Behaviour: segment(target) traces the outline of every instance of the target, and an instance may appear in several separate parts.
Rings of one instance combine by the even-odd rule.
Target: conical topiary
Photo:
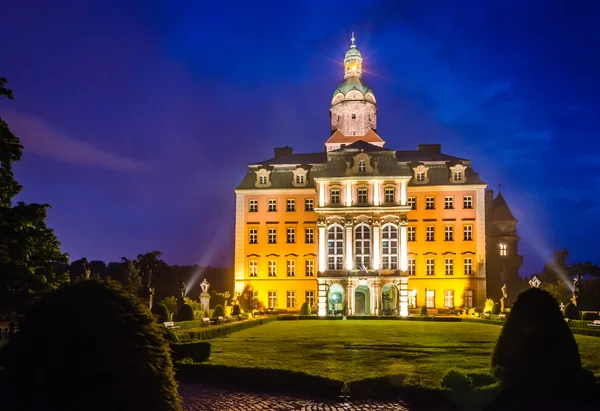
[[[213,318],[220,317],[218,316],[224,317],[225,315],[225,311],[223,306],[219,304],[215,306],[213,313]]]
[[[176,322],[177,321],[193,321],[194,319],[194,315],[193,310],[191,306],[187,304],[184,304],[181,308],[177,314]]]
[[[168,309],[164,304],[159,303],[157,304],[153,304],[151,311],[154,315],[158,316],[158,323],[162,323],[170,321],[170,317]]]
[[[567,318],[571,320],[579,320],[581,319],[581,315],[579,310],[577,306],[571,302],[569,302],[564,308],[564,309],[563,313],[565,318]]]
[[[560,379],[579,374],[582,370],[581,361],[576,342],[572,333],[564,319],[557,303],[553,296],[544,290],[537,288],[532,288],[519,295],[501,332],[494,350],[492,360],[492,367],[497,377],[508,382],[522,382],[528,384],[533,380]]]

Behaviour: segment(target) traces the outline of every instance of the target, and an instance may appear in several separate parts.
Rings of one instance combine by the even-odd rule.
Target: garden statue
[[[202,291],[200,295],[200,300],[201,310],[205,312],[205,315],[208,315],[210,306],[210,295],[208,292],[210,285],[205,278],[200,284],[201,289]]]
[[[541,286],[541,281],[536,277],[538,276],[534,276],[529,282],[530,287],[535,288],[539,288],[540,284]]]
[[[205,278],[200,284],[201,290],[202,288],[202,293],[207,293],[210,286],[210,282],[209,284]]]
[[[507,297],[507,288],[506,284],[504,284],[501,289],[502,294],[502,298],[500,299],[501,307],[501,312],[504,312],[506,307]]]
[[[90,279],[91,274],[91,270],[86,265],[85,270],[85,279]]]
[[[151,288],[152,269],[149,269],[146,274],[142,278],[142,285],[139,290],[139,295],[143,300],[147,301],[149,308],[152,309],[153,301],[154,288],[152,286]]]
[[[561,312],[564,312],[565,304],[561,302],[560,304],[560,308]]]
[[[581,276],[579,273],[573,281],[573,294],[572,301],[575,306],[579,306],[580,304],[580,290]]]
[[[187,290],[186,284],[185,283],[182,278],[180,278],[179,283],[180,296],[177,300],[177,311],[179,312],[185,303],[185,297]]]

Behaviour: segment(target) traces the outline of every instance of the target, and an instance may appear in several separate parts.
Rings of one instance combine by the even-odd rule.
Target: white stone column
[[[406,277],[401,277],[399,287],[400,310],[400,315],[404,317],[408,316],[408,283],[409,279],[407,275]]]
[[[345,200],[346,206],[352,206],[352,182],[348,181],[345,185]]]
[[[352,222],[346,222],[345,229],[345,252],[346,250],[345,260],[346,264],[345,265],[347,270],[351,270],[353,267],[353,232],[352,234],[353,227]]]
[[[408,267],[407,240],[407,223],[400,223],[400,237],[399,258],[400,270],[404,272],[407,271]]]
[[[396,187],[395,202],[397,203],[401,203],[402,197],[402,185],[400,181],[396,181]]]
[[[379,181],[375,180],[374,182],[373,180],[373,205],[377,206],[380,205],[381,201],[380,200],[380,185]]]
[[[401,181],[400,196],[400,204],[404,206],[405,205],[407,204],[407,182],[405,181]]]
[[[326,269],[326,258],[327,260],[326,248],[327,236],[325,224],[319,224],[318,229],[318,248],[319,252],[318,257],[318,270],[323,273]]]
[[[326,316],[327,314],[327,291],[328,289],[326,284],[324,283],[319,282],[318,287],[318,316]]]
[[[373,269],[379,270],[381,266],[380,245],[380,226],[377,221],[373,226],[372,250],[373,262]]]
[[[319,207],[324,207],[325,205],[325,184],[323,181],[319,181]]]

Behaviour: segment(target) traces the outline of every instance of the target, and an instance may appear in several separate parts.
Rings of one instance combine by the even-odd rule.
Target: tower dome
[[[335,90],[332,98],[330,111],[331,119],[331,127],[332,133],[338,130],[345,136],[364,136],[370,130],[376,131],[376,115],[377,109],[375,96],[372,89],[368,86],[362,77],[362,69],[363,59],[361,53],[356,47],[354,33],[352,33],[351,44],[344,57],[344,80]]]

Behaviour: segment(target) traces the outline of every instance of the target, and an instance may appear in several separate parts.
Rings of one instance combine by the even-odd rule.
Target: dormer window
[[[259,184],[263,185],[267,184],[267,176],[263,175],[262,175],[260,176],[259,177]]]
[[[364,160],[360,160],[358,164],[358,171],[363,173],[366,172],[366,164]]]
[[[416,175],[416,180],[419,182],[424,182],[425,180],[425,172],[417,172]]]
[[[307,176],[308,170],[301,167],[297,167],[293,172],[293,178],[292,182],[294,187],[306,187],[307,181]]]
[[[457,164],[457,165],[450,167],[450,182],[453,183],[465,183],[466,181],[466,169],[467,167],[461,164]]]
[[[270,177],[271,171],[268,170],[264,168],[259,168],[261,169],[256,170],[256,174],[257,178],[255,185],[257,187],[262,188],[266,188],[271,186]]]
[[[418,166],[413,168],[414,174],[414,182],[417,184],[426,184],[429,182],[428,173],[428,167],[427,167],[422,164]]]
[[[304,184],[304,175],[296,175],[296,184],[301,185],[299,184]]]
[[[462,171],[454,171],[453,176],[454,180],[457,181],[462,181],[463,174]]]

